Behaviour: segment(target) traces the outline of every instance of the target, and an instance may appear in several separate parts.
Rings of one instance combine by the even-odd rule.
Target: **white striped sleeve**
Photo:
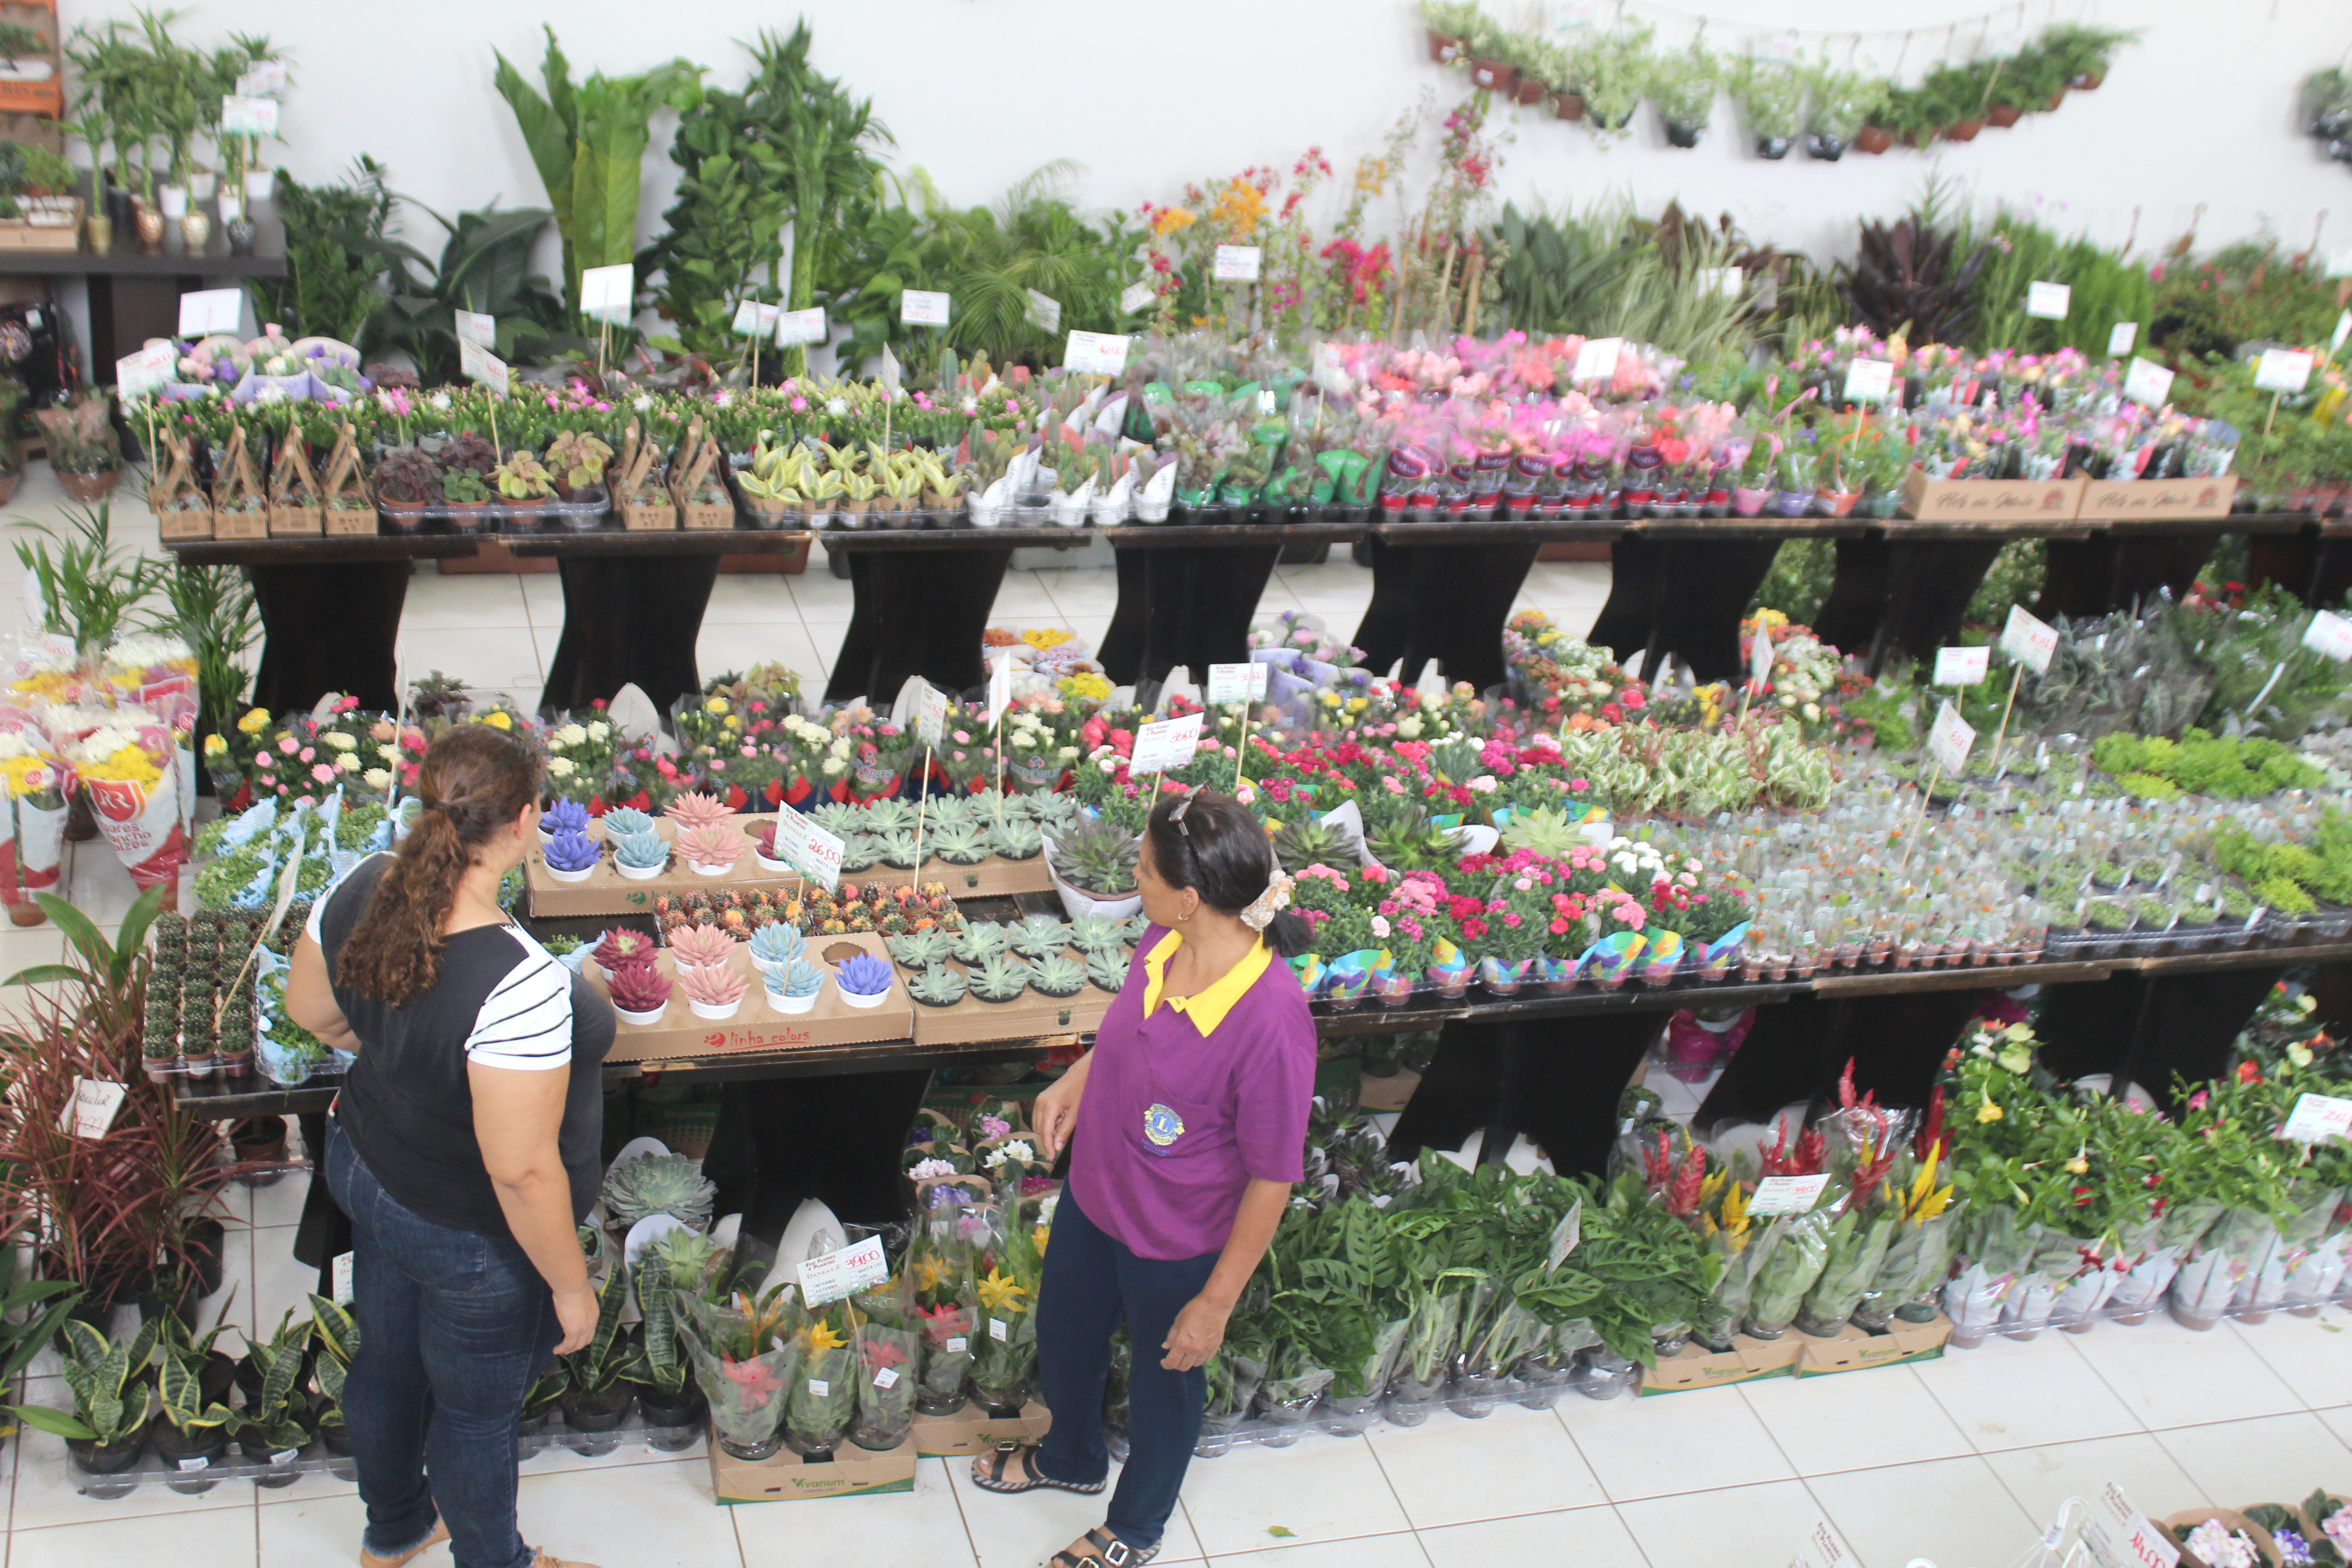
[[[519,1070],[547,1070],[569,1065],[572,1039],[571,974],[526,934],[509,929],[524,951],[519,962],[485,999],[465,1048],[469,1064]]]

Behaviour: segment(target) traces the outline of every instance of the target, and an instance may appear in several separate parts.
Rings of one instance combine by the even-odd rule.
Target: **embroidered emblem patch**
[[[1156,1146],[1165,1148],[1173,1144],[1185,1132],[1184,1123],[1180,1114],[1165,1104],[1154,1103],[1147,1110],[1144,1120],[1144,1129],[1147,1139]]]

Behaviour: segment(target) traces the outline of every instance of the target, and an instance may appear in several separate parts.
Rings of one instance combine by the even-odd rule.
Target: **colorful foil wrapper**
[[[1636,959],[1645,949],[1647,942],[1642,934],[1630,931],[1618,931],[1594,943],[1583,955],[1584,976],[1607,986],[1621,983],[1630,973]]]
[[[1699,957],[1701,971],[1707,979],[1723,978],[1737,961],[1751,923],[1744,921],[1717,938],[1703,946]]]

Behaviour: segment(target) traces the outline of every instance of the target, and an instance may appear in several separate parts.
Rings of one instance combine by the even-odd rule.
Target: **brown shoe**
[[[367,1552],[363,1546],[359,1557],[363,1568],[399,1568],[432,1547],[448,1541],[449,1535],[445,1523],[437,1518],[429,1535],[413,1548],[395,1555],[382,1556]]]
[[[596,1568],[596,1565],[570,1560],[558,1559],[542,1548],[537,1550],[531,1568]]]

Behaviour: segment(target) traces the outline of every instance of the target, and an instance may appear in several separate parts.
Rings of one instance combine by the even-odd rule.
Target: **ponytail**
[[[1237,917],[1270,893],[1280,867],[1266,833],[1250,812],[1233,796],[1203,787],[1181,796],[1165,795],[1146,822],[1155,870],[1173,888],[1195,889],[1208,908]],[[1309,950],[1313,928],[1300,912],[1278,907],[1288,900],[1286,879],[1276,910],[1262,928],[1264,941],[1276,955],[1287,958]],[[1178,806],[1186,800],[1192,804],[1179,816]]]
[[[417,779],[423,809],[336,959],[335,982],[396,1007],[435,984],[446,937],[443,931],[463,878],[480,854],[536,795],[541,767],[527,741],[489,725],[468,725],[448,731],[427,751]]]

